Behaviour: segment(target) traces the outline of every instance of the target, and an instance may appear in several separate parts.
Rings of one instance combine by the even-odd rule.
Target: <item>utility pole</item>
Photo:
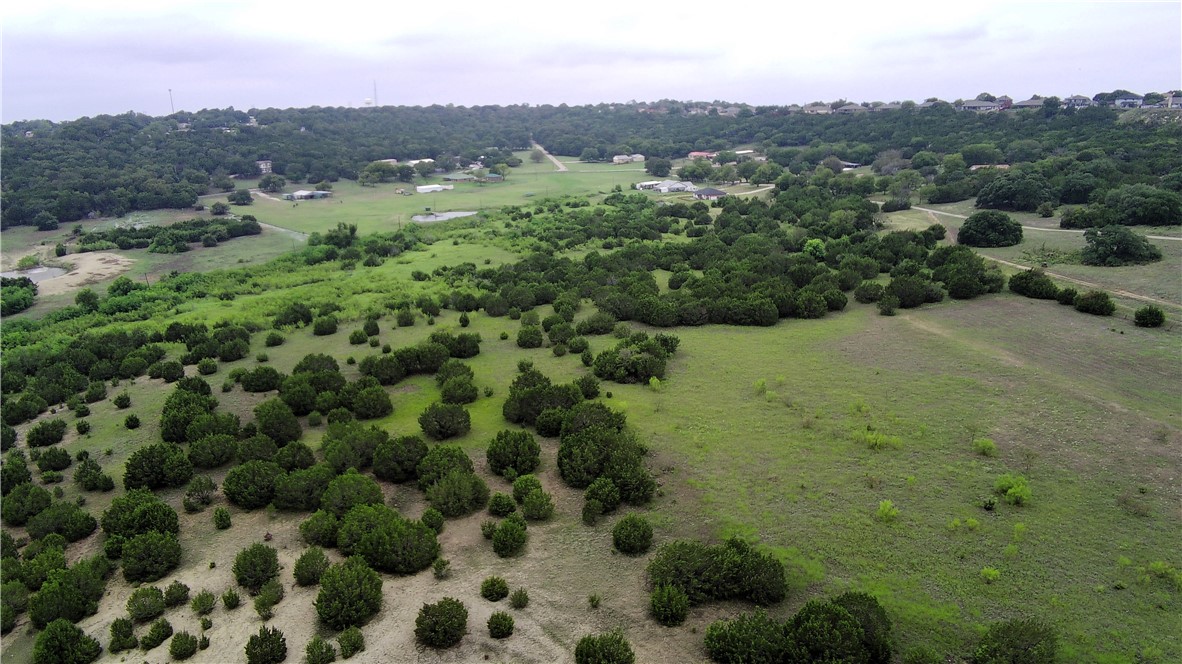
[[[175,115],[175,108],[173,100],[172,90],[168,89],[170,101],[170,105],[171,113]]]

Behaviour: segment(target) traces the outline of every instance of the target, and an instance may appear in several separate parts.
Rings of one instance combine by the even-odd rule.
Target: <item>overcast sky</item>
[[[1067,96],[1124,88],[1140,93],[1182,88],[1182,0],[1147,2],[856,1],[760,2],[645,2],[608,0],[580,3],[529,0],[421,2],[335,0],[318,2],[65,0],[11,0],[3,11],[3,122],[40,118],[63,120],[132,110],[158,116],[170,113],[170,88],[176,110],[363,105],[376,88],[380,105],[596,103],[672,99],[781,104],[836,100],[875,101],[970,98],[983,91],[1024,100],[1033,94]]]

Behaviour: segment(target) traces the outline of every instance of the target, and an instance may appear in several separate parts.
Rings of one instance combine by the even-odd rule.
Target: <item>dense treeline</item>
[[[1083,152],[1096,164],[1079,172],[1055,173],[1050,177],[1091,176],[1109,184],[1159,184],[1161,177],[1174,174],[1167,184],[1176,191],[1182,159],[1175,146],[1180,129],[1172,124],[1118,123],[1119,112],[1108,108],[985,114],[956,112],[947,104],[854,116],[788,114],[782,107],[761,107],[734,117],[637,112],[637,106],[604,105],[592,106],[387,107],[374,109],[313,108],[251,110],[257,124],[249,124],[249,114],[231,109],[179,113],[162,118],[133,114],[87,118],[65,123],[21,122],[3,127],[3,226],[34,224],[45,227],[95,214],[114,217],[133,210],[188,207],[211,188],[233,189],[229,174],[258,175],[256,160],[271,159],[273,171],[294,183],[357,179],[366,165],[376,160],[433,158],[444,168],[488,157],[501,162],[505,150],[527,148],[532,136],[556,153],[608,159],[614,154],[639,152],[653,158],[683,158],[690,150],[724,150],[742,144],[759,144],[773,161],[798,173],[831,157],[865,164],[882,158],[883,152],[898,151],[897,168],[920,154],[956,155],[968,165],[1062,160]],[[976,192],[950,177],[942,196],[970,197]]]
[[[108,230],[92,230],[78,235],[78,252],[97,251],[116,248],[123,250],[134,249],[145,249],[154,253],[181,253],[189,250],[189,243],[202,242],[204,246],[216,246],[219,242],[243,236],[260,234],[262,230],[255,217],[244,214],[242,218],[194,219],[166,226],[147,225],[143,226],[121,226]]]

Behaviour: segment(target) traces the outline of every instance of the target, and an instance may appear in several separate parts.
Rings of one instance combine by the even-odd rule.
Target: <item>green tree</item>
[[[249,590],[253,594],[257,594],[265,583],[278,575],[279,568],[277,552],[274,548],[257,542],[237,553],[233,567],[233,571],[237,584]]]
[[[252,204],[253,200],[249,190],[243,189],[236,189],[227,196],[227,200],[234,205],[248,205]]]
[[[280,399],[271,399],[258,405],[254,410],[258,432],[267,436],[280,446],[299,439],[302,435],[302,430],[298,420],[288,405]]]
[[[1023,233],[1021,224],[1002,212],[988,210],[971,214],[965,221],[958,232],[957,241],[961,244],[976,247],[999,247],[1012,246],[1018,244],[1022,241]]]
[[[87,664],[97,659],[101,653],[101,647],[96,640],[88,636],[67,619],[57,619],[52,622],[37,636],[33,649],[33,664]]]
[[[277,193],[282,191],[286,184],[286,180],[281,176],[273,173],[269,173],[260,177],[259,184],[259,188],[263,191],[269,193]]]
[[[266,461],[249,461],[231,469],[223,481],[222,490],[229,502],[245,509],[257,509],[270,503],[274,497],[276,480],[284,471],[277,463]]]
[[[805,658],[801,661],[865,663],[871,660],[864,644],[864,633],[857,620],[845,609],[833,603],[810,600],[785,625],[784,632],[789,650]]]
[[[181,549],[178,539],[174,534],[151,531],[130,538],[122,547],[123,567],[123,575],[128,582],[150,582],[162,578],[179,564],[181,556]]]
[[[576,646],[575,653],[575,664],[635,664],[635,655],[629,643],[619,631],[596,635],[589,635],[580,639]]]
[[[351,557],[343,563],[329,567],[321,577],[320,588],[315,604],[319,620],[333,629],[340,630],[364,624],[380,609],[382,598],[382,583],[380,577],[360,557]]]
[[[1085,247],[1081,253],[1082,262],[1087,265],[1105,266],[1109,267],[1150,263],[1161,260],[1162,256],[1161,250],[1149,242],[1147,238],[1135,232],[1126,226],[1111,225],[1098,228],[1089,228],[1084,231]]]
[[[466,632],[468,613],[466,608],[460,601],[450,597],[446,597],[433,604],[424,604],[415,620],[415,636],[420,643],[435,648],[449,648],[458,644]]]
[[[264,625],[260,628],[258,633],[251,636],[245,647],[245,652],[248,664],[278,664],[286,659],[287,655],[286,639],[281,631]]]

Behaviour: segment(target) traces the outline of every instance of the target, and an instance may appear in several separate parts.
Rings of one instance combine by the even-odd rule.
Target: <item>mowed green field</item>
[[[328,230],[340,223],[357,224],[359,234],[394,231],[428,208],[433,212],[474,211],[511,205],[525,205],[542,198],[571,195],[589,197],[593,202],[610,193],[615,185],[627,189],[633,184],[650,178],[639,165],[586,164],[575,161],[567,164],[569,171],[559,173],[548,159],[537,165],[530,161],[528,152],[516,153],[524,160],[521,166],[512,169],[505,181],[497,183],[456,183],[453,190],[424,194],[415,193],[415,185],[447,184],[439,174],[428,179],[416,178],[414,183],[387,183],[365,188],[353,181],[342,180],[333,184],[333,198],[295,203],[256,196],[250,211],[262,221],[305,233]],[[284,191],[292,191],[309,186],[289,184]],[[398,188],[411,195],[397,194]]]

